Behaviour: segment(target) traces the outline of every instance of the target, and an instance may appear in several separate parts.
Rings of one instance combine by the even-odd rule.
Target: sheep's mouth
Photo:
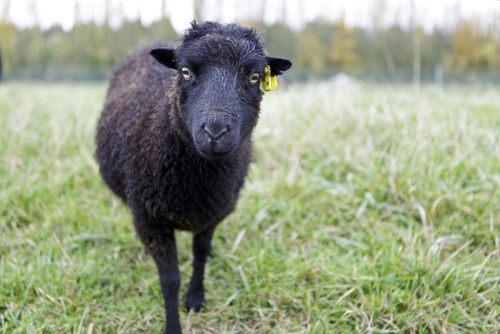
[[[225,160],[231,156],[234,150],[234,146],[232,148],[226,151],[222,152],[217,152],[213,150],[200,150],[198,151],[200,155],[206,159],[211,160],[219,161],[220,160]]]

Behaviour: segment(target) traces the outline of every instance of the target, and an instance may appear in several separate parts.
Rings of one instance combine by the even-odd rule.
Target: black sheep
[[[266,68],[269,64],[271,76],[280,75],[293,64],[286,59],[268,56],[254,28],[245,28],[232,24],[224,25],[212,22],[197,24],[193,22],[191,28],[186,31],[177,48],[160,47],[150,50],[151,57],[146,50],[141,50],[125,58],[114,71],[103,112],[97,128],[97,156],[102,177],[115,194],[125,201],[132,211],[137,234],[156,263],[165,304],[167,322],[165,333],[181,333],[178,311],[178,295],[180,282],[174,229],[194,232],[192,249],[194,256],[193,271],[185,301],[187,308],[199,311],[204,305],[203,277],[206,259],[211,249],[211,240],[216,226],[234,209],[252,157],[251,133],[257,123],[262,97],[261,81],[270,78]]]

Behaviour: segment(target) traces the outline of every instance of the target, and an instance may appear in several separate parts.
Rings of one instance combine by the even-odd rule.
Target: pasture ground
[[[307,84],[278,89],[265,95],[260,122],[254,136],[256,158],[236,211],[218,227],[214,241],[215,251],[206,273],[207,308],[200,314],[180,312],[184,333],[499,333],[500,325],[500,87],[426,87],[422,88],[362,85],[337,90],[325,84]],[[0,87],[0,333],[159,333],[163,327],[164,312],[156,270],[134,233],[128,209],[112,195],[100,179],[94,155],[94,132],[107,87],[103,84],[48,84],[4,83]],[[184,295],[191,270],[191,235],[181,232],[177,234]]]

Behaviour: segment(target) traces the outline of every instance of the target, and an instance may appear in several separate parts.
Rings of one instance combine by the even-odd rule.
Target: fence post
[[[444,79],[444,69],[442,64],[436,64],[434,68],[434,80],[436,85],[440,87],[444,86],[443,85]]]

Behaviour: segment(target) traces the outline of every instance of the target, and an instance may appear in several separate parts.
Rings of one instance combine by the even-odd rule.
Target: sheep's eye
[[[186,67],[183,67],[181,70],[181,72],[185,79],[188,80],[192,79],[193,76],[191,71]]]
[[[249,78],[249,83],[253,85],[259,81],[260,75],[257,73],[253,73]]]

